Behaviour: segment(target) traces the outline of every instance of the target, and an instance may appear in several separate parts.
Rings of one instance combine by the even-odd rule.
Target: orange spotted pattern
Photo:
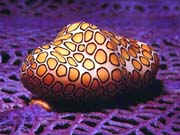
[[[149,84],[155,77],[157,73],[159,60],[156,52],[150,47],[147,44],[120,36],[117,36],[113,33],[103,30],[92,24],[85,22],[77,22],[66,26],[60,31],[55,39],[49,44],[38,47],[30,54],[28,56],[22,66],[21,73],[21,79],[25,87],[33,93],[43,97],[56,97],[71,100],[76,100],[93,99],[98,97],[103,98],[112,97],[123,91],[127,91],[131,88],[137,88],[141,86]]]

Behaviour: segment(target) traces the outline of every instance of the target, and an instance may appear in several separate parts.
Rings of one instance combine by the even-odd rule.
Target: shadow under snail
[[[23,63],[21,70],[21,81],[26,88],[34,94],[41,97],[56,98],[73,101],[76,100],[86,100],[100,98],[104,99],[113,97],[120,93],[122,93],[148,85],[154,79],[158,71],[159,59],[156,52],[149,46],[145,43],[133,39],[129,39],[101,29],[94,25],[86,22],[75,22],[77,23],[70,24],[66,26],[59,32],[54,40],[48,44],[40,46],[32,51],[27,57]]]

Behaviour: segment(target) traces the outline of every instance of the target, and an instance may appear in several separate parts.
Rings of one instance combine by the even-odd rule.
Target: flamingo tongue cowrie
[[[49,44],[38,47],[27,57],[22,66],[21,73],[21,78],[22,82],[27,89],[33,93],[41,97],[48,97],[52,98],[55,97],[67,100],[86,100],[98,98],[106,98],[113,97],[119,93],[127,91],[133,88],[138,88],[148,84],[155,78],[158,68],[158,57],[156,52],[146,44],[135,40],[125,38],[121,36],[118,36],[105,30],[101,30],[95,25],[85,22],[77,22],[66,26],[58,33],[56,38],[51,42]]]

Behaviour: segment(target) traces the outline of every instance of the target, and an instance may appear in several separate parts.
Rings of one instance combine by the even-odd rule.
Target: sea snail
[[[21,70],[21,79],[24,86],[33,93],[41,97],[47,97],[51,98],[55,97],[66,100],[85,100],[99,98],[109,98],[121,93],[147,85],[155,78],[158,70],[159,59],[156,52],[148,45],[139,41],[115,35],[116,34],[101,29],[94,25],[86,22],[75,22],[77,23],[70,24],[64,27],[53,41],[46,45],[41,46],[32,51],[32,53],[28,55],[23,64]]]

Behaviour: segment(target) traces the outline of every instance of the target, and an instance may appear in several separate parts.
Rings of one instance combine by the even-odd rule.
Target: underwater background
[[[23,135],[31,135],[35,134],[50,135],[57,135],[61,134],[66,135],[111,135],[115,134],[120,135],[154,135],[152,134],[173,135],[180,134],[180,43],[180,0],[126,0],[115,0],[111,1],[101,0],[92,1],[88,0],[1,0],[0,3],[0,134]],[[32,94],[24,88],[20,80],[20,71],[21,65],[27,55],[35,48],[43,44],[48,43],[54,39],[60,29],[67,24],[76,22],[79,21],[86,21],[123,36],[136,39],[150,44],[158,53],[160,60],[159,71],[157,77],[157,81],[152,88],[152,93],[148,95],[144,93],[139,95],[133,94],[123,97],[111,103],[107,103],[95,105],[88,104],[87,107],[82,106],[77,108],[73,106],[60,105],[57,111],[48,112],[37,105],[29,105],[29,102],[32,98]]]

